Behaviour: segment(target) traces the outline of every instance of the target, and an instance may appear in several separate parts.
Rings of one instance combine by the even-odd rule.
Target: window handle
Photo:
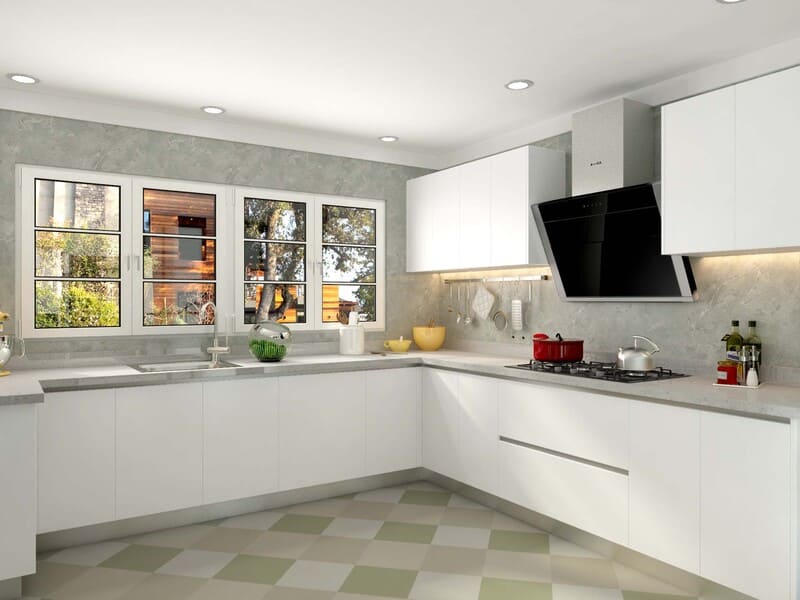
[[[126,270],[129,271],[131,270],[131,256],[132,255],[128,254],[126,256]]]
[[[139,271],[141,270],[141,259],[139,255],[135,255],[134,258],[135,260],[136,270]]]

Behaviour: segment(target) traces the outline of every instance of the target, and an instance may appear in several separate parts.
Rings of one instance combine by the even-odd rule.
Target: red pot
[[[545,334],[538,333],[533,336],[533,357],[536,361],[549,362],[577,362],[583,360],[583,345],[584,341],[580,339],[563,339],[560,334],[556,334],[556,338],[550,338]]]

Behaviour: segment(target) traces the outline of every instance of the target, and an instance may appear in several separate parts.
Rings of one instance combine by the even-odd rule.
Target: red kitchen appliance
[[[533,356],[534,360],[544,362],[580,362],[583,358],[583,347],[584,341],[581,339],[563,339],[560,333],[556,334],[555,338],[551,338],[546,334],[542,333],[538,333],[533,335]]]

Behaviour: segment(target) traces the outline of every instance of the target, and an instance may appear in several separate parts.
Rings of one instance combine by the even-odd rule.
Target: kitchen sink
[[[217,368],[226,368],[237,367],[237,365],[223,361],[218,361],[215,367],[210,360],[192,360],[190,361],[158,362],[148,363],[130,364],[131,367],[143,373],[187,371],[205,370]]]

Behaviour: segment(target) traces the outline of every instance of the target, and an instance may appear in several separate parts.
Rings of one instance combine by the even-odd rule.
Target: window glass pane
[[[249,242],[244,242],[245,260],[245,280],[292,281],[305,281],[305,244],[292,244]]]
[[[145,233],[177,234],[182,235],[207,236],[216,236],[216,229],[215,208],[216,196],[212,194],[203,194],[197,193],[150,189],[145,189],[143,197],[144,206],[143,227]]]
[[[330,282],[375,282],[376,278],[376,248],[337,246],[323,246],[323,280]]]
[[[120,235],[106,234],[75,233],[52,231],[35,231],[35,276],[40,277],[101,278],[116,278],[120,276],[119,253]]]
[[[327,205],[323,205],[322,210],[323,225],[322,230],[322,242],[327,243],[332,243],[366,245],[376,245],[376,210],[369,209]]]
[[[209,325],[214,323],[216,307],[215,285],[207,283],[177,283],[156,282],[152,283],[144,283],[144,291],[143,298],[144,314],[143,325],[148,326],[183,325]]]
[[[244,198],[244,237],[248,239],[255,239],[306,242],[306,204],[253,198]]]
[[[61,328],[120,327],[120,282],[115,282],[35,281],[35,329]]]
[[[120,190],[119,186],[35,179],[35,226],[40,227],[52,227],[114,231],[118,231],[120,224]]]
[[[283,323],[306,323],[306,285],[258,284],[245,284],[244,299],[244,322],[248,324],[271,319]]]
[[[338,322],[340,313],[346,318],[350,311],[356,310],[360,311],[360,322],[374,322],[376,313],[376,287],[372,285],[332,285],[326,284],[322,286],[323,292],[323,301],[322,314],[323,322]]]
[[[143,276],[147,279],[167,279],[210,280],[215,279],[215,241],[208,239],[160,237],[144,236],[144,247]]]

